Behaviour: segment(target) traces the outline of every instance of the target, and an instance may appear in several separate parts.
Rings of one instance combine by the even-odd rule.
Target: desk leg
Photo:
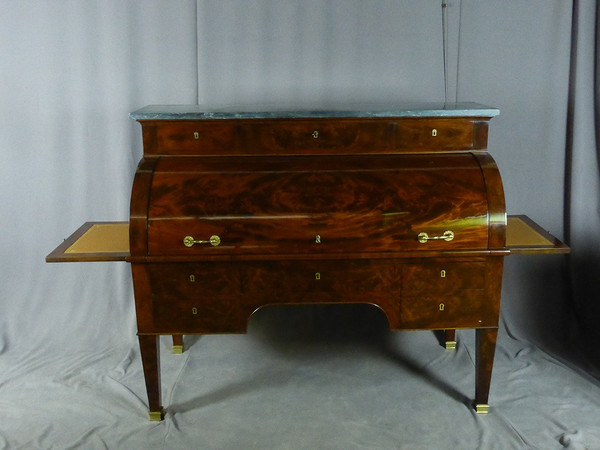
[[[146,386],[149,406],[149,416],[151,421],[161,421],[164,417],[164,413],[161,401],[160,361],[159,348],[159,335],[138,335],[139,340]]]
[[[496,343],[498,330],[497,328],[476,329],[476,381],[475,404],[476,410],[478,414],[487,414],[489,409],[488,400],[493,364]]]
[[[184,349],[183,342],[183,335],[177,335],[175,334],[171,336],[173,340],[172,353],[176,354],[180,354],[183,353]]]
[[[453,329],[446,329],[445,332],[445,348],[448,350],[452,350],[456,349],[457,344],[455,334],[456,336],[456,331]]]

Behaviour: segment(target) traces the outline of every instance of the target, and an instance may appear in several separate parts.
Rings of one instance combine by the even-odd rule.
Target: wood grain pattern
[[[133,182],[130,206],[130,227],[129,231],[130,249],[131,257],[142,256],[147,255],[148,227],[148,212],[150,200],[150,190],[155,167],[158,160],[151,158],[142,158],[138,166]]]
[[[391,329],[432,329],[492,326],[497,323],[498,309],[494,304],[494,296],[489,294],[488,268],[499,257],[489,257],[477,261],[435,260],[425,259],[402,263],[395,259],[330,261],[325,260],[309,261],[200,262],[196,263],[156,263],[147,265],[148,292],[138,298],[142,312],[143,332],[168,334],[217,333],[244,333],[249,318],[257,309],[272,304],[361,303],[375,304],[386,314]],[[438,267],[448,271],[447,278],[440,283]],[[445,308],[440,311],[439,304],[444,302]]]
[[[362,119],[344,118],[334,119],[323,118],[319,119],[294,119],[198,120],[157,121],[148,120],[142,121],[145,154],[149,156],[184,156],[278,155],[338,154],[381,154],[393,152],[422,152],[485,149],[487,145],[487,122],[470,118],[382,118]]]
[[[506,242],[506,225],[507,219],[504,192],[503,186],[499,170],[492,156],[487,153],[478,153],[473,155],[478,159],[485,180],[488,209],[489,242],[488,243],[490,249],[501,249],[505,248]]]
[[[374,157],[346,157],[343,161],[321,157],[287,158],[272,165],[261,159],[228,158],[226,168],[220,160],[195,158],[182,161],[164,158],[159,162],[153,178],[149,216],[148,242],[150,255],[335,253],[425,250],[486,249],[488,237],[487,201],[484,182],[477,162],[469,154],[457,155],[439,155],[433,158],[423,155],[402,155]],[[187,248],[181,244],[187,234],[203,240],[215,234],[221,236],[221,245],[217,247],[202,245]],[[426,232],[431,236],[442,235],[448,229],[455,233],[454,241],[435,240],[422,245],[417,239],[419,232]],[[315,243],[319,234],[321,243]]]

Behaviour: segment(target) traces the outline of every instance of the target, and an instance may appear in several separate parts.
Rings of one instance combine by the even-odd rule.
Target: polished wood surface
[[[289,254],[360,253],[470,249],[488,249],[488,200],[480,166],[470,154],[452,155],[422,155],[348,156],[343,159],[332,157],[285,157],[275,160],[260,158],[181,158],[161,159],[156,166],[150,195],[152,199],[148,214],[148,255],[167,255],[262,254],[285,255]],[[183,245],[183,239],[187,234],[199,239],[207,239],[212,235],[220,235],[220,246],[196,245],[190,248]],[[455,232],[453,241],[432,240],[424,244],[417,240],[418,233],[425,232],[432,236],[442,235],[447,229]]]
[[[339,118],[334,120],[326,118],[312,119],[196,120],[142,120],[143,130],[144,151],[147,156],[172,156],[287,155],[304,155],[334,152],[340,154],[383,154],[395,152],[436,152],[486,149],[488,122],[479,118],[462,118],[379,118],[365,119]]]

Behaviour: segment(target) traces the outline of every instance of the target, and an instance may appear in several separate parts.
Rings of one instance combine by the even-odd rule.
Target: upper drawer
[[[479,128],[482,124],[477,124],[469,119],[408,119],[397,122],[397,128],[394,145],[396,149],[432,151],[441,150],[455,150],[481,148],[485,148],[487,142],[481,142],[475,131],[482,132]]]
[[[348,153],[382,152],[389,149],[394,130],[394,124],[389,121],[332,120],[241,120],[237,121],[225,120],[213,120],[211,121],[185,121],[144,124],[144,151],[148,154],[173,155],[259,155]]]
[[[471,154],[437,155],[413,155],[318,157],[163,158],[157,163],[152,181],[148,214],[148,254],[153,255],[176,255],[202,257],[216,255],[257,255],[315,254],[477,249],[488,249],[488,210],[486,186],[482,171],[476,159]],[[200,242],[184,244],[187,235]],[[211,236],[219,236],[219,242],[210,243]]]
[[[144,151],[146,155],[185,155],[189,156],[224,155],[277,155],[340,154],[357,154],[432,151],[465,150],[486,148],[487,142],[487,122],[464,118],[442,119],[386,119],[371,119],[253,120],[152,121],[143,123]]]

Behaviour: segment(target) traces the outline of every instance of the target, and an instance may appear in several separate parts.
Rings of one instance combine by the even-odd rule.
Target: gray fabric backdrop
[[[599,241],[598,174],[593,115],[595,1],[579,1],[577,71],[571,80],[575,130],[571,177],[565,185],[565,152],[571,54],[571,2],[559,0],[450,0],[446,9],[436,0],[305,1],[293,0],[84,1],[0,0],[0,189],[0,410],[7,415],[0,422],[0,448],[586,448],[600,448],[600,391],[591,343],[597,343]],[[492,122],[488,145],[504,177],[508,213],[525,213],[562,239],[566,216],[574,251],[570,260],[560,256],[510,256],[506,262],[500,342],[491,394],[492,415],[475,417],[467,406],[473,390],[473,337],[469,332],[459,332],[460,346],[454,354],[445,353],[430,332],[388,334],[379,314],[367,308],[267,309],[252,319],[248,335],[187,339],[192,348],[182,356],[163,354],[164,402],[172,407],[164,423],[146,422],[145,397],[137,347],[130,272],[126,263],[46,264],[43,257],[82,223],[91,220],[127,220],[132,177],[142,151],[140,127],[126,115],[147,104],[273,102],[348,100],[440,101],[445,99],[486,103],[502,111]]]

